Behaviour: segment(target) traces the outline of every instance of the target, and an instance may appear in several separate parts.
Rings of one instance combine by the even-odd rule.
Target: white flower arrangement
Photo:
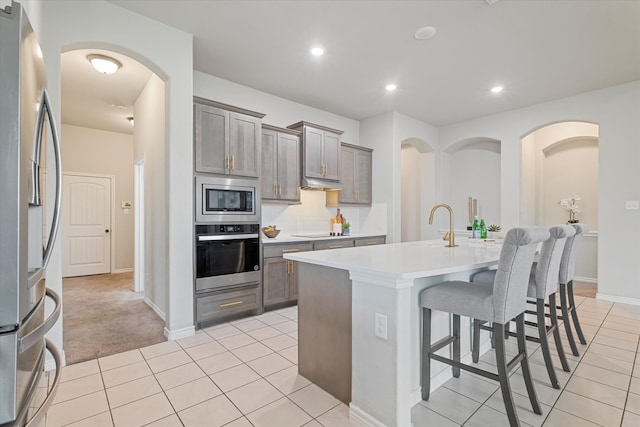
[[[580,196],[576,195],[568,198],[561,199],[558,204],[566,208],[564,209],[569,212],[569,218],[568,223],[577,223],[580,221],[575,218],[575,214],[581,212],[579,208],[578,201],[581,200]]]

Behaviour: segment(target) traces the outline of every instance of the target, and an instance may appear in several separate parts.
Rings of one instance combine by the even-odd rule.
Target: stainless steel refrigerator
[[[60,147],[46,89],[46,75],[42,54],[35,34],[20,4],[14,2],[0,11],[0,427],[17,426],[36,426],[52,401],[60,379],[61,365],[58,350],[43,337],[60,316],[60,299],[56,293],[46,288],[45,271],[58,227],[61,202],[61,176]],[[46,351],[52,354],[57,366],[45,399],[35,399],[43,374]],[[53,307],[45,319],[45,301],[48,297],[54,301]],[[55,191],[47,198],[48,181],[55,180]]]

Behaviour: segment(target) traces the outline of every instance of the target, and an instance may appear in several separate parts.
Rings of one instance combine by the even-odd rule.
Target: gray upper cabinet
[[[295,203],[300,201],[300,132],[264,124],[262,128],[262,200],[268,200]]]
[[[358,204],[371,205],[372,201],[372,150],[368,148],[342,143],[341,150],[341,182],[344,186],[343,190],[339,192],[338,202],[342,204]]]
[[[323,126],[302,121],[287,127],[302,132],[303,160],[303,175],[307,177],[336,181],[340,181],[340,144],[342,131],[329,128]]]
[[[260,173],[261,145],[261,120],[264,114],[259,113],[195,97],[194,104],[195,171],[199,172],[250,177],[259,177]]]

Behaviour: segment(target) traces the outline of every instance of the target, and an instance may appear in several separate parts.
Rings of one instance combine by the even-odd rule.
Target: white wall
[[[477,199],[477,211],[479,219],[484,219],[487,226],[491,224],[501,225],[500,210],[500,160],[499,143],[496,143],[497,149],[492,151],[471,146],[456,151],[447,156],[448,166],[445,178],[448,182],[447,195],[444,199],[454,210],[455,229],[464,231],[469,224],[468,196]]]
[[[137,99],[134,108],[135,126],[134,130],[135,150],[134,154],[135,162],[143,160],[145,165],[144,188],[144,221],[145,225],[144,236],[145,255],[144,264],[144,284],[145,296],[166,317],[167,312],[168,284],[167,277],[168,265],[164,260],[168,258],[167,235],[167,216],[165,207],[168,202],[165,163],[166,165],[165,146],[165,84],[158,76],[152,75]]]
[[[127,214],[119,207],[122,201],[133,202],[133,135],[118,133],[64,124],[61,129],[61,150],[64,161],[63,168],[65,172],[79,172],[93,174],[111,175],[115,176],[115,186],[114,191],[116,205],[113,210],[116,216],[112,220],[112,244],[115,248],[115,272],[133,269],[133,233],[134,229],[132,213]]]
[[[501,220],[504,229],[518,225],[520,220],[521,174],[521,138],[535,130],[549,124],[565,121],[584,121],[599,125],[598,195],[598,297],[623,300],[640,303],[640,288],[635,285],[635,278],[640,275],[640,250],[636,243],[640,237],[640,211],[625,211],[625,200],[640,200],[639,186],[640,172],[638,165],[640,158],[640,121],[637,116],[640,109],[640,80],[627,84],[613,87],[444,127],[440,129],[441,143],[443,149],[459,141],[480,135],[487,136],[501,141]]]
[[[157,260],[167,264],[168,304],[166,327],[171,338],[193,333],[193,302],[192,217],[193,193],[184,189],[192,186],[193,155],[192,138],[192,101],[193,85],[192,36],[188,34],[101,0],[86,2],[63,0],[34,0],[28,2],[27,11],[38,17],[33,24],[40,40],[48,75],[49,91],[54,111],[60,111],[60,56],[64,51],[92,47],[113,50],[127,55],[142,63],[168,83],[165,88],[168,101],[165,111],[167,119],[165,144],[167,177],[167,200],[163,208],[168,218],[165,234],[167,238],[161,244],[167,248],[167,260]],[[62,295],[60,240],[58,237],[47,273],[48,286]],[[62,321],[58,323],[49,335],[58,347],[62,349]]]

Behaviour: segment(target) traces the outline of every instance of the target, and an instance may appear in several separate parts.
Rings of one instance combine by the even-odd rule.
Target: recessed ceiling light
[[[395,84],[389,84],[385,86],[385,89],[388,91],[393,91],[397,89],[397,85]]]
[[[419,40],[426,40],[431,38],[435,35],[436,31],[437,30],[433,27],[429,26],[425,26],[425,27],[420,28],[415,32],[414,37]]]
[[[112,74],[119,70],[123,66],[120,62],[108,56],[95,54],[87,55],[87,58],[91,63],[94,68],[98,71],[104,74]]]
[[[323,47],[318,46],[311,48],[311,53],[315,56],[319,56],[323,55],[325,51]]]
[[[500,93],[504,88],[503,86],[496,86],[491,89],[491,92],[496,93]]]

